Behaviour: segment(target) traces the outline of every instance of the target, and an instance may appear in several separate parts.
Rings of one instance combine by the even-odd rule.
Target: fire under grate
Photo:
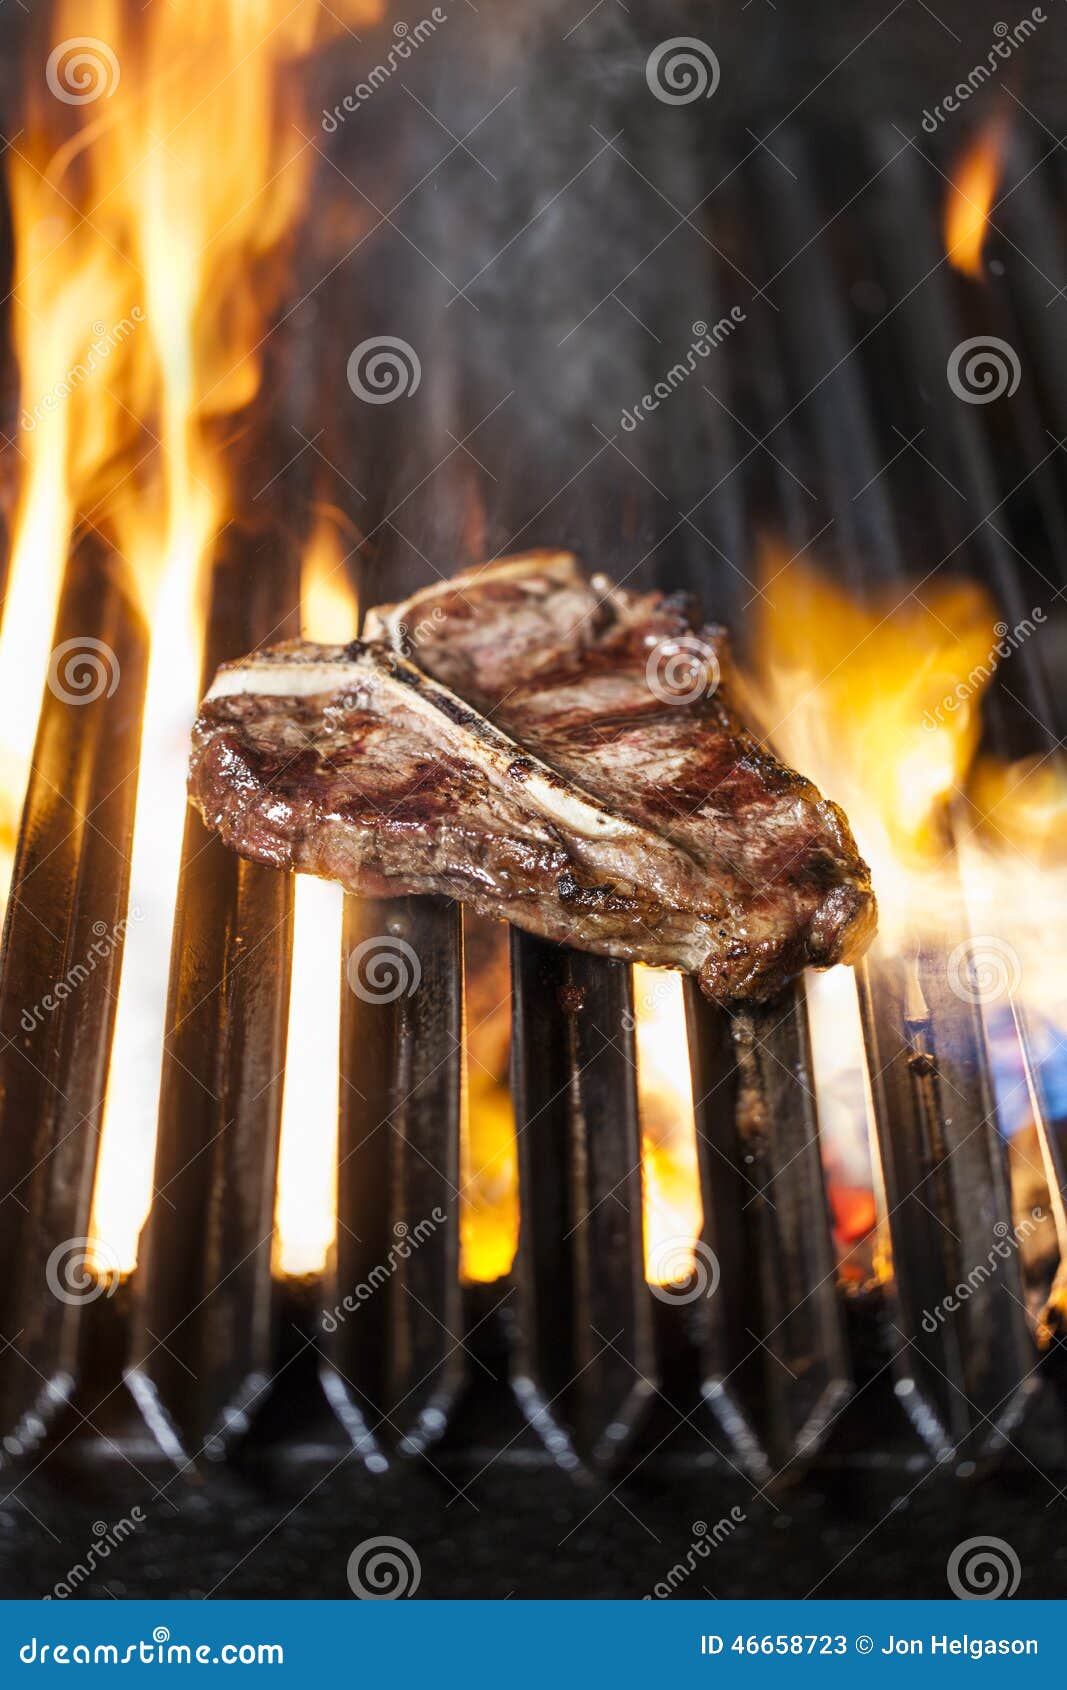
[[[55,637],[103,640],[122,666],[118,692],[77,706],[46,689],[15,863],[0,982],[0,1282],[2,1490],[51,1528],[65,1486],[76,1510],[140,1494],[176,1544],[225,1520],[229,1544],[266,1543],[295,1506],[332,1543],[354,1496],[361,1526],[413,1535],[412,1508],[439,1518],[442,1588],[498,1593],[487,1515],[516,1515],[534,1595],[608,1513],[636,1565],[659,1566],[668,1521],[744,1514],[740,1554],[761,1563],[770,1521],[824,1534],[805,1583],[848,1594],[848,1551],[897,1499],[913,1523],[951,1474],[953,1542],[978,1486],[1002,1467],[996,1518],[1018,1537],[1062,1493],[1064,1412],[1056,1287],[1034,1299],[1022,1251],[1010,1250],[949,1321],[929,1317],[1019,1223],[986,1015],[950,985],[949,946],[921,942],[913,956],[878,950],[855,973],[871,1110],[879,1269],[855,1286],[842,1274],[820,1144],[820,1095],[803,981],[772,1006],[728,1016],[685,988],[706,1264],[715,1261],[715,1294],[671,1301],[646,1284],[632,970],[511,934],[512,1073],[521,1229],[513,1272],[487,1285],[460,1278],[464,1053],[464,917],[441,900],[345,901],[339,978],[368,936],[392,934],[419,958],[416,989],[378,1004],[341,989],[337,1247],[324,1280],[279,1277],[273,1240],[295,896],[288,880],[233,858],[188,814],[174,924],[151,1208],[132,1277],[85,1296],[54,1294],[56,1248],[87,1238],[121,963],[119,948],[29,1034],[24,1014],[125,916],[148,636],[90,526],[73,538]],[[481,166],[457,154],[444,177],[448,200],[414,197],[406,236],[435,262],[417,267],[388,230],[357,261],[363,319],[424,349],[419,427],[393,405],[354,418],[343,376],[352,314],[336,281],[272,340],[270,387],[284,398],[242,441],[255,516],[226,528],[214,550],[203,669],[296,630],[301,550],[323,460],[349,487],[363,543],[352,560],[363,607],[487,555],[563,542],[630,583],[689,588],[738,629],[760,591],[749,563],[753,534],[774,534],[790,556],[808,551],[861,601],[948,568],[988,587],[1010,626],[1044,606],[1055,629],[1066,553],[1063,151],[1020,111],[1012,128],[978,285],[946,263],[940,215],[957,148],[889,124],[842,135],[789,122],[708,172],[697,131],[681,163],[660,111],[622,141],[598,127],[603,92],[589,124],[598,161],[538,253],[523,238],[481,274],[495,232],[469,239]],[[989,741],[1006,757],[1055,754],[1065,733],[1051,634],[1019,649],[987,704]],[[1066,1252],[1062,1055],[1040,1046],[1030,1007],[1010,999],[1014,1063],[1028,1100],[1058,1258]],[[692,384],[630,430],[618,423],[697,324],[724,320],[734,305],[745,315]],[[963,403],[945,376],[960,341],[983,334],[1011,345],[1025,377],[993,405]],[[619,182],[642,215],[608,254],[584,252],[581,224],[603,183]],[[393,122],[421,176],[426,120],[391,92]],[[386,1261],[389,1278],[354,1318],[321,1321]],[[450,125],[464,135],[492,98],[451,89]],[[202,1584],[175,1567],[157,1532],[149,1555],[167,1592]],[[253,1595],[286,1588],[270,1546],[247,1587]],[[634,1595],[608,1553],[588,1588]],[[663,234],[663,248],[627,288],[618,250],[640,258]],[[1062,1566],[1031,1574],[1033,1595],[1062,1591]],[[324,171],[350,169],[357,143],[342,134]],[[352,1486],[317,1517],[307,1487],[333,1489]],[[133,1594],[152,1585],[131,1542]],[[397,1237],[442,1214],[405,1255]],[[515,335],[515,301],[529,296],[530,322]],[[617,1511],[632,1499],[647,1538]],[[467,1541],[470,1569],[443,1571]]]

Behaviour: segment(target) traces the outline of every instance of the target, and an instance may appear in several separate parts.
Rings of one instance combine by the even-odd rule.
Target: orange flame
[[[703,1214],[699,1188],[695,1123],[682,978],[678,974],[636,966],[633,981],[639,1104],[641,1121],[645,1277],[652,1284],[668,1284],[683,1281],[694,1269],[694,1245],[702,1230]]]
[[[944,240],[948,259],[962,274],[978,279],[983,272],[982,253],[988,230],[989,216],[1002,170],[1006,133],[1006,123],[998,118],[985,128],[960,161],[948,193],[944,214]]]
[[[0,819],[5,894],[15,822],[29,775],[34,709],[48,666],[55,609],[73,519],[87,519],[105,532],[125,570],[128,592],[153,632],[149,662],[132,858],[130,904],[142,912],[126,941],[92,1225],[113,1264],[131,1267],[148,1201],[165,1009],[166,972],[183,824],[188,722],[197,699],[202,641],[201,577],[213,536],[234,512],[215,423],[242,413],[260,387],[262,344],[283,275],[278,258],[300,212],[312,153],[281,106],[282,69],[349,16],[361,22],[379,14],[379,0],[346,0],[329,10],[310,0],[196,0],[143,7],[134,0],[55,0],[48,65],[34,66],[25,125],[8,152],[16,245],[14,335],[20,362],[22,483],[0,645],[0,775],[8,808]]]
[[[1036,756],[1014,765],[976,756],[981,700],[999,662],[1010,664],[1022,642],[1043,637],[1039,610],[1009,630],[980,586],[964,582],[927,582],[908,594],[861,604],[806,565],[779,566],[771,554],[765,560],[757,644],[749,681],[756,707],[777,750],[843,806],[869,864],[881,907],[880,952],[911,958],[923,936],[947,945],[946,968],[950,985],[955,967],[966,1001],[979,1002],[987,1024],[998,1009],[1031,1008],[1045,1025],[1067,1026],[1067,1001],[1056,924],[1050,917],[1067,896],[1064,823],[1067,818],[1067,770],[1061,757]],[[838,1191],[838,1235],[843,1246],[872,1219],[863,1172],[871,1107],[854,992],[844,1001],[846,974],[839,970],[810,982],[811,1033],[825,1153]],[[968,966],[986,969],[988,990],[968,999]],[[888,1271],[884,1240],[874,1239],[870,1266],[877,1275]]]
[[[945,805],[967,774],[980,734],[979,699],[996,666],[994,608],[983,588],[965,581],[930,582],[903,597],[897,592],[861,605],[806,565],[779,563],[771,551],[764,564],[765,596],[760,603],[752,684],[759,715],[779,752],[843,807],[874,874],[883,934],[912,927],[927,881],[924,871],[940,861],[946,849]]]

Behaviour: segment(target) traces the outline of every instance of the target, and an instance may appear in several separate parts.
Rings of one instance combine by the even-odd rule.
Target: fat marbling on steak
[[[699,624],[685,599],[623,592],[602,577],[586,578],[569,555],[539,553],[474,570],[369,617],[365,639],[340,648],[291,642],[221,668],[194,727],[190,791],[205,820],[232,847],[255,860],[325,876],[367,895],[442,892],[543,936],[606,954],[694,972],[708,995],[721,1000],[768,997],[806,964],[825,966],[859,956],[873,932],[875,908],[868,877],[841,812],[761,746],[735,712],[724,632]]]

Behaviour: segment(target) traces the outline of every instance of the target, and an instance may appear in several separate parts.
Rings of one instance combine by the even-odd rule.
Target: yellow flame
[[[300,875],[295,881],[293,955],[275,1217],[274,1270],[280,1275],[312,1275],[324,1271],[336,1236],[339,1081],[339,1029],[341,1012],[343,892],[339,885]],[[317,524],[301,565],[302,634],[313,641],[342,644],[356,636],[359,609],[344,570],[344,551],[336,529],[324,519]]]
[[[511,1028],[508,932],[504,924],[470,917],[465,919],[466,960],[465,979],[465,1079],[461,1143],[460,1269],[467,1282],[491,1282],[510,1273],[518,1244],[519,1212],[515,1117],[509,1085],[509,1052]]]
[[[966,581],[929,582],[907,596],[898,591],[861,604],[806,564],[783,565],[772,550],[764,560],[765,598],[760,601],[752,683],[757,708],[770,739],[781,755],[842,806],[873,872],[884,934],[913,928],[924,898],[937,890],[924,871],[941,861],[945,850],[944,805],[964,779],[979,741],[981,695],[996,666],[994,608],[983,588]]]
[[[47,673],[55,610],[73,520],[88,520],[105,534],[125,570],[127,589],[151,633],[132,856],[130,908],[92,1225],[111,1263],[131,1267],[149,1198],[172,918],[183,824],[188,723],[197,699],[202,646],[201,580],[212,538],[234,513],[217,420],[236,418],[256,395],[261,378],[261,349],[284,275],[281,248],[297,219],[314,153],[284,106],[283,68],[330,32],[379,15],[380,0],[345,0],[329,10],[310,0],[185,0],[181,6],[125,0],[55,0],[48,65],[32,66],[24,126],[8,152],[15,239],[14,336],[20,364],[22,482],[0,645],[0,763],[5,805],[0,817],[0,891],[7,892],[15,825],[27,781],[36,703]]]
[[[699,1188],[695,1123],[682,976],[636,965],[633,982],[639,1103],[641,1120],[645,1275],[650,1283],[671,1283],[684,1279],[693,1267],[693,1247],[704,1223]]]
[[[982,254],[988,230],[988,220],[1002,169],[1006,129],[1004,122],[998,119],[985,128],[960,161],[949,189],[944,212],[944,240],[948,259],[962,273],[974,278],[980,277],[983,271]]]

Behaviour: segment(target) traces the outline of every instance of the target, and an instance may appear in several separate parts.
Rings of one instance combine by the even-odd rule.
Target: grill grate
[[[877,959],[857,972],[893,1277],[866,1309],[846,1300],[838,1283],[823,1176],[804,987],[759,1013],[730,1016],[687,994],[706,1242],[721,1263],[721,1295],[690,1308],[663,1308],[645,1286],[630,971],[517,934],[512,939],[513,1061],[523,1235],[512,1281],[462,1288],[458,1272],[462,1042],[462,925],[458,910],[435,900],[346,904],[342,968],[367,934],[399,933],[421,959],[418,990],[384,1006],[343,994],[337,1253],[318,1306],[335,1306],[387,1256],[398,1226],[442,1210],[446,1218],[362,1311],[324,1340],[269,1271],[293,911],[286,881],[235,861],[188,819],[176,919],[153,1205],[132,1290],[125,1368],[133,1398],[167,1457],[180,1465],[247,1455],[313,1360],[338,1432],[374,1472],[417,1454],[444,1465],[483,1449],[463,1442],[479,1393],[500,1409],[498,1448],[585,1475],[674,1456],[742,1471],[760,1487],[779,1486],[831,1445],[843,1446],[867,1415],[858,1448],[938,1462],[985,1462],[1013,1446],[1042,1379],[1016,1258],[977,1291],[961,1324],[925,1330],[923,1320],[1013,1215],[981,1019],[945,987],[945,956],[924,950],[915,967]],[[943,373],[970,311],[943,265],[937,234],[938,175],[900,133],[868,135],[860,148],[786,128],[712,200],[704,228],[686,227],[678,274],[641,302],[652,375],[684,325],[744,301],[751,323],[716,354],[714,390],[682,397],[657,434],[585,433],[578,460],[569,416],[557,442],[512,412],[478,432],[510,384],[536,395],[538,352],[500,353],[510,284],[486,296],[477,357],[456,340],[454,367],[424,383],[470,453],[403,441],[403,420],[382,414],[371,463],[385,465],[359,519],[381,542],[364,565],[367,594],[396,591],[485,550],[563,539],[636,579],[688,582],[743,628],[750,534],[774,526],[797,552],[812,544],[861,593],[947,562],[987,581],[1013,619],[1061,591],[1066,358],[1038,276],[1067,279],[1054,218],[1060,166],[1036,133],[1020,132],[1005,183],[1003,270],[990,307],[1036,373],[1003,407],[971,409],[952,400]],[[6,934],[0,1008],[0,1187],[8,1194],[0,1236],[0,1396],[7,1457],[19,1460],[57,1430],[70,1397],[94,1425],[122,1382],[90,1359],[127,1302],[66,1304],[49,1294],[45,1267],[55,1243],[87,1233],[119,954],[56,1011],[29,1049],[19,1016],[85,952],[92,924],[124,914],[144,643],[90,536],[73,550],[59,628],[94,629],[122,658],[122,701],[73,710],[46,692]],[[298,546],[233,532],[219,541],[207,668],[283,628],[295,599]],[[1058,745],[1063,704],[1038,646],[1019,653],[990,718],[994,742],[1013,751]],[[1045,1074],[1026,1051],[1047,1162],[1063,1190],[1063,1137]],[[297,1409],[279,1454],[322,1425]],[[392,257],[371,261],[378,299],[388,298]],[[534,1440],[502,1412],[501,1373]],[[872,311],[859,284],[875,277],[891,304]],[[440,210],[428,208],[416,233],[433,250]],[[438,298],[427,319],[459,337]]]

